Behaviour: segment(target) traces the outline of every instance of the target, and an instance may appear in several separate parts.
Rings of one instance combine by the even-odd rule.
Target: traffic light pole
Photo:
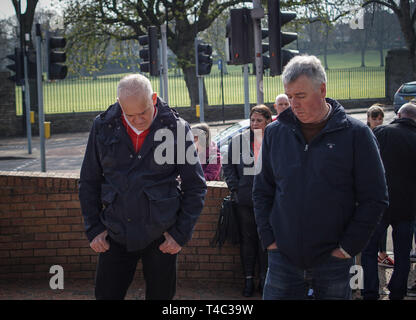
[[[169,103],[168,90],[168,69],[167,48],[167,26],[168,25],[164,24],[161,27],[161,37],[162,53],[161,58],[163,66],[163,71],[164,95],[164,99],[166,103]]]
[[[29,73],[28,67],[27,46],[25,43],[24,48],[23,54],[24,66],[24,74],[25,82],[24,86],[25,98],[26,123],[26,128],[28,143],[28,153],[32,155],[32,136],[31,132],[30,113],[30,96],[29,81],[28,77]],[[29,38],[29,34],[26,34],[25,37]],[[26,39],[27,42],[30,39]]]
[[[165,100],[164,91],[163,74],[163,68],[162,61],[160,61],[159,72],[159,86],[160,90],[159,94],[162,99]],[[161,58],[162,56],[162,49],[161,40],[159,40],[159,54]]]
[[[253,0],[253,8],[252,12],[254,41],[256,74],[257,92],[257,104],[264,104],[263,78],[263,70],[262,47],[262,39],[260,19],[264,16],[264,12],[261,6],[261,0]]]
[[[250,111],[249,98],[249,90],[248,71],[248,64],[245,64],[243,68],[244,68],[244,116],[246,120],[247,118],[248,120]]]
[[[45,121],[43,106],[43,99],[42,76],[42,67],[41,44],[42,40],[41,35],[40,24],[36,24],[36,51],[37,73],[37,77],[38,99],[38,119],[39,125],[40,145],[41,167],[41,172],[46,172],[45,144],[44,119]]]

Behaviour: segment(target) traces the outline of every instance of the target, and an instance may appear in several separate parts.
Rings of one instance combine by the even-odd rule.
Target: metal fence
[[[116,91],[117,83],[125,74],[101,76],[96,78],[72,78],[54,82],[44,82],[43,86],[44,106],[45,113],[64,113],[98,111],[104,110],[116,100]],[[367,67],[365,68],[339,69],[331,69],[327,70],[328,83],[327,88],[327,96],[338,99],[385,98],[385,69],[378,67]],[[223,75],[224,97],[224,105],[244,104],[244,80],[242,72],[231,72]],[[190,100],[183,75],[172,75],[168,77],[169,93],[169,104],[173,107],[190,107]],[[204,78],[209,105],[222,105],[221,74],[215,72]],[[273,103],[277,94],[285,92],[280,77],[271,77],[266,73],[263,80],[264,96],[264,103]],[[256,76],[249,74],[249,97],[250,103],[256,103]],[[16,114],[22,115],[22,96],[20,88],[16,88]],[[151,77],[151,81],[154,91],[159,92],[159,77]]]

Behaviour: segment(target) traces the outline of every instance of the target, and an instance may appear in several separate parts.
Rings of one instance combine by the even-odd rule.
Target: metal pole
[[[167,24],[163,24],[161,27],[161,31],[162,55],[163,71],[164,91],[164,99],[166,103],[169,103],[168,98],[168,69],[167,48]]]
[[[26,118],[26,124],[28,144],[28,153],[32,155],[32,136],[31,132],[30,113],[30,93],[28,75],[28,66],[27,55],[28,49],[27,51],[27,47],[25,44],[23,53],[24,61],[24,68],[25,86],[25,90]],[[26,41],[30,40],[29,39],[29,34],[26,34],[25,37]]]
[[[199,97],[200,111],[200,121],[201,123],[204,122],[204,105],[203,88],[203,84],[204,84],[203,80],[203,76],[198,76]]]
[[[165,100],[164,93],[163,81],[162,77],[163,69],[162,60],[160,57],[159,62],[159,86],[160,90],[159,94],[162,99]],[[159,56],[162,57],[162,49],[161,40],[159,40]]]
[[[224,92],[223,75],[223,63],[222,59],[220,60],[221,64],[221,81],[222,97],[222,111],[223,123],[225,123],[224,110]]]
[[[42,62],[41,47],[42,43],[40,24],[36,24],[36,51],[37,73],[37,78],[38,100],[38,117],[39,125],[40,145],[41,167],[41,172],[46,172],[45,144],[44,119],[45,121],[43,106],[43,99],[42,76]]]
[[[248,71],[248,64],[245,64],[243,68],[244,68],[244,118],[247,119],[249,118],[250,107],[249,102],[249,90]]]
[[[256,17],[257,18],[253,17],[253,28],[255,51],[255,60],[256,72],[257,94],[257,104],[264,104],[263,79],[263,71],[262,48],[262,43],[260,18]],[[260,0],[253,0],[253,9],[262,9]]]

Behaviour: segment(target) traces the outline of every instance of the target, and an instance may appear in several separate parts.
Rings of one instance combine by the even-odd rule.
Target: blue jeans
[[[390,292],[389,299],[403,299],[407,291],[407,282],[410,269],[410,253],[412,245],[413,227],[412,221],[391,222],[392,230],[393,247],[394,255],[394,270],[388,286]],[[375,300],[379,298],[379,288],[378,265],[377,257],[378,255],[378,244],[380,239],[389,226],[388,222],[382,220],[378,225],[374,233],[366,247],[362,252],[361,261],[364,273],[364,288],[362,291],[362,295],[365,300]]]
[[[313,289],[315,299],[342,299],[346,300],[351,299],[352,291],[350,285],[351,274],[350,269],[354,262],[354,258],[346,259],[342,259],[331,256],[320,265],[306,270],[299,268],[290,263],[287,257],[282,254],[278,249],[268,250],[268,268],[263,295],[263,300],[299,300],[308,299],[308,295],[309,287]]]

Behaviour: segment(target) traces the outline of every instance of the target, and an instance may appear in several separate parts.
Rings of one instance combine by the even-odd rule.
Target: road
[[[52,134],[51,138],[46,140],[46,169],[48,172],[52,171],[58,173],[79,173],[88,137],[88,132],[64,134]],[[13,138],[5,139],[0,138],[0,171],[41,171],[40,154],[40,141],[39,137],[32,137],[32,154],[28,154],[27,143],[27,138]],[[239,120],[227,121],[224,125],[222,122],[210,123],[212,136]],[[357,113],[351,113],[352,116],[366,123],[366,114],[362,112]],[[387,111],[385,115],[385,123],[389,123],[393,119],[394,115],[393,111]]]

